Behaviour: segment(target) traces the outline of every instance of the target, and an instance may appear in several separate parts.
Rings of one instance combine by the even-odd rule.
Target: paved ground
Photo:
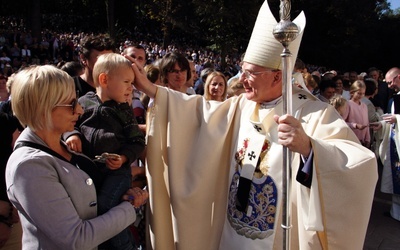
[[[380,192],[380,182],[378,181],[369,224],[363,250],[395,250],[400,249],[400,222],[395,220],[390,217],[383,215],[390,210],[391,198],[391,194],[385,194]],[[381,167],[379,167],[379,174],[381,171]]]

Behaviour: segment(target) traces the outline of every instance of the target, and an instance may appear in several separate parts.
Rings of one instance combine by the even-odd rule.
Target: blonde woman
[[[83,114],[82,108],[78,102],[73,79],[65,72],[53,66],[46,65],[30,67],[16,74],[12,88],[12,105],[14,113],[21,123],[27,126],[16,141],[14,151],[9,159],[6,170],[6,176],[7,194],[12,204],[18,209],[23,230],[22,249],[97,249],[98,245],[114,236],[126,228],[135,221],[137,209],[147,201],[148,193],[140,188],[130,189],[120,198],[120,204],[103,214],[98,216],[98,209],[95,185],[97,180],[88,174],[90,169],[96,167],[88,157],[70,150],[60,138],[63,133],[73,130],[79,116]]]
[[[219,101],[221,102],[225,100],[227,95],[227,82],[225,77],[223,73],[216,71],[214,71],[209,74],[206,80],[204,88],[205,90],[204,94],[204,98],[207,100],[212,100]]]

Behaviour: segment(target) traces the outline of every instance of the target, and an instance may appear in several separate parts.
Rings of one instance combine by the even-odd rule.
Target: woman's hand
[[[145,190],[139,189],[141,188],[133,187],[135,188],[128,189],[128,190],[122,198],[123,200],[128,201],[136,208],[138,208],[143,205],[147,203],[149,197],[149,193]]]

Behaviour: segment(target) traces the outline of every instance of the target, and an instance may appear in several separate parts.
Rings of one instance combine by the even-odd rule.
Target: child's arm
[[[74,151],[77,152],[81,153],[82,151],[82,143],[80,138],[78,134],[74,134],[66,139],[66,141],[65,141],[69,148]]]
[[[118,131],[118,135],[116,137],[119,141],[120,144],[118,149],[115,153],[125,156],[123,164],[127,163],[129,165],[133,162],[140,157],[145,147],[145,139],[144,135],[140,130],[138,126],[131,106],[126,103],[122,103],[115,108],[115,112],[111,113],[115,116],[114,120],[121,124],[122,131]]]

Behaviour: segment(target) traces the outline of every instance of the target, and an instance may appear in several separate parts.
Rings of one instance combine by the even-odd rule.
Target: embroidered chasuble
[[[149,217],[149,249],[163,250],[180,249],[186,250],[223,249],[282,249],[281,215],[282,211],[282,146],[277,143],[277,125],[272,118],[274,114],[282,115],[282,102],[273,107],[260,108],[259,104],[247,100],[244,95],[230,98],[224,102],[205,101],[202,96],[188,96],[159,86],[153,107],[149,110],[147,140],[147,177],[149,182],[150,200],[147,213]],[[319,101],[312,95],[302,90],[293,88],[293,113],[301,122],[306,133],[310,136],[313,150],[312,181],[310,189],[292,178],[291,185],[292,198],[290,202],[292,212],[291,249],[362,249],[369,218],[377,177],[376,161],[373,153],[359,144],[357,138],[333,107]],[[243,199],[238,199],[238,187],[241,178],[248,182],[247,201],[242,205]],[[292,176],[296,177],[301,159],[299,154],[293,153]]]

